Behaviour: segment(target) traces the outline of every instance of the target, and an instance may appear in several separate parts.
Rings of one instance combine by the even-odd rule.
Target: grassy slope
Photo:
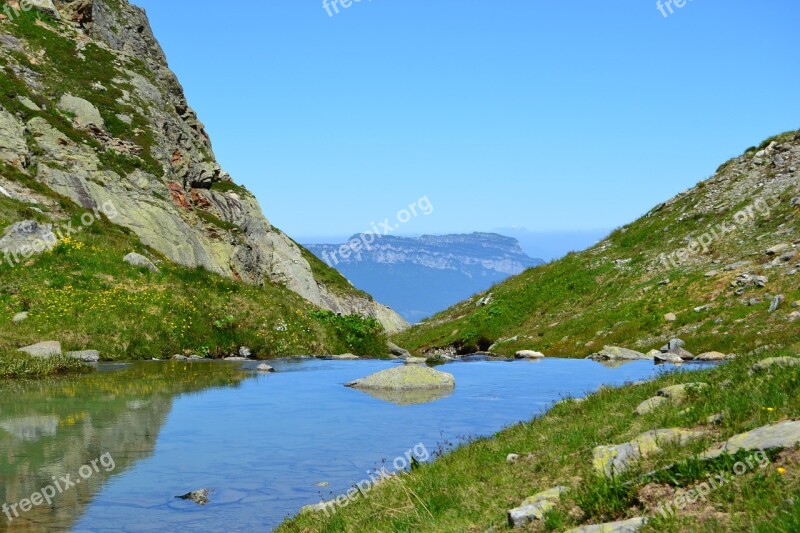
[[[30,311],[30,319],[0,330],[0,351],[48,339],[60,340],[68,350],[99,349],[108,358],[129,359],[159,357],[186,352],[220,355],[234,353],[243,344],[263,356],[351,352],[364,355],[383,354],[385,344],[382,329],[374,320],[329,316],[282,286],[269,284],[264,287],[253,287],[198,269],[188,269],[163,261],[157,274],[125,264],[122,259],[128,252],[137,251],[158,258],[158,254],[145,248],[131,233],[106,221],[88,227],[78,234],[60,242],[53,250],[12,268],[6,262],[0,268],[0,316],[7,325],[16,313]],[[0,196],[0,227],[25,218],[45,218],[19,202]],[[40,187],[41,191],[58,200],[61,210],[79,228],[82,209]],[[1,175],[27,183],[31,180],[5,166]]]
[[[386,483],[328,518],[322,513],[305,514],[283,524],[279,532],[390,531],[482,532],[491,527],[506,530],[505,513],[529,496],[560,484],[571,489],[543,522],[530,526],[532,531],[561,531],[572,526],[654,514],[659,504],[670,500],[676,488],[697,486],[708,474],[731,470],[731,461],[700,465],[690,460],[673,471],[674,479],[652,482],[639,474],[689,458],[691,454],[732,435],[771,423],[800,416],[800,369],[783,370],[749,379],[746,372],[757,356],[744,356],[719,368],[692,373],[671,373],[653,382],[599,391],[580,403],[571,401],[558,404],[547,414],[528,423],[516,425],[489,439],[480,439],[402,477]],[[711,494],[708,507],[693,504],[679,516],[653,521],[645,531],[795,531],[800,521],[800,505],[787,503],[787,498],[800,494],[800,454],[792,452],[772,457],[770,466],[754,469],[727,486]],[[667,448],[664,453],[647,458],[639,470],[613,483],[595,476],[592,469],[592,448],[597,445],[626,442],[646,430],[673,427],[707,429],[711,434],[684,449]],[[663,386],[700,380],[713,385],[689,398],[679,407],[669,406],[643,417],[634,416],[633,409]],[[727,416],[721,426],[707,426],[707,416],[723,412]],[[523,456],[518,463],[508,464],[505,457],[512,452]],[[786,469],[785,475],[778,472],[778,466]]]
[[[262,356],[352,352],[361,355],[385,354],[385,334],[376,320],[337,316],[321,311],[282,286],[251,287],[198,269],[187,269],[164,262],[158,275],[125,265],[121,257],[134,250],[159,259],[158,253],[145,249],[132,233],[106,222],[96,224],[70,239],[61,242],[53,251],[18,266],[0,265],[0,322],[8,324],[16,312],[31,311],[28,321],[0,328],[0,373],[11,376],[22,363],[15,351],[19,346],[50,339],[62,341],[66,350],[99,349],[107,359],[163,357],[186,352],[216,355],[235,353],[242,344]],[[40,50],[42,60],[33,65],[25,55],[14,53],[18,61],[41,73],[42,90],[33,91],[8,68],[0,76],[0,105],[28,119],[39,115],[72,139],[96,148],[104,168],[124,174],[139,167],[160,176],[162,171],[148,154],[153,141],[144,117],[122,101],[120,84],[110,80],[121,76],[119,58],[90,42],[78,55],[73,37],[63,34],[61,25],[42,13],[30,10],[3,24],[2,29],[24,40],[32,50]],[[0,174],[56,201],[56,205],[41,214],[25,204],[0,195],[0,229],[25,218],[60,225],[70,219],[77,228],[83,211],[70,201],[57,196],[30,177],[37,172],[31,167],[26,175],[9,166],[1,166]],[[102,146],[88,134],[73,127],[70,119],[52,104],[65,90],[93,102],[100,110],[111,134],[141,147],[140,157],[124,156]],[[321,262],[313,265],[315,276],[341,294],[361,294]],[[127,57],[124,66],[152,79],[152,75],[140,59]],[[18,97],[26,96],[41,106],[42,111],[32,111],[21,104]],[[216,184],[218,190],[241,190],[233,183]],[[117,113],[133,117],[131,126],[117,119]],[[95,81],[110,88],[105,92],[92,88]]]
[[[466,352],[489,349],[502,355],[513,355],[518,349],[536,349],[555,356],[584,357],[609,344],[646,350],[660,347],[664,339],[677,334],[689,343],[689,349],[742,353],[767,345],[795,345],[800,338],[796,329],[787,327],[787,316],[792,310],[788,305],[800,298],[800,292],[787,267],[768,269],[765,248],[781,242],[791,243],[794,238],[786,230],[799,216],[788,200],[798,194],[797,183],[769,199],[770,213],[715,241],[707,254],[700,254],[678,268],[664,268],[658,257],[687,245],[684,237],[701,235],[712,225],[731,221],[734,213],[753,203],[759,193],[758,181],[741,173],[741,169],[755,154],[750,150],[741,165],[727,163],[713,180],[703,182],[664,207],[615,232],[595,247],[528,271],[431,318],[392,340],[416,352],[453,345]],[[728,285],[742,270],[723,273],[708,279],[703,273],[742,259],[755,263],[746,271],[771,278],[766,288],[751,288],[742,296],[735,295]],[[725,203],[726,193],[704,197],[709,190],[740,187],[743,182],[753,182],[753,191],[736,203],[730,201],[716,212],[698,211],[698,203]],[[768,295],[784,294],[787,300],[780,311],[770,316]],[[481,308],[476,305],[478,299],[492,293],[494,302]],[[758,171],[764,181],[774,177],[774,171],[766,167]],[[761,299],[757,306],[742,305],[742,297]],[[665,322],[665,313],[677,313],[677,322]],[[697,314],[693,308],[708,304],[714,308]],[[779,137],[785,141],[797,135],[793,132]],[[631,259],[619,267],[613,261]],[[658,283],[665,279],[671,280],[666,286]]]

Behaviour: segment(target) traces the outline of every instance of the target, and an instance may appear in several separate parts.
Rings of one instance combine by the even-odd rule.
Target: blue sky
[[[243,0],[228,4],[210,0],[133,0],[147,9],[154,29],[193,106],[206,125],[222,166],[257,195],[269,220],[300,241],[362,232],[426,195],[435,209],[431,215],[415,217],[397,231],[408,234],[483,231],[507,226],[542,231],[612,228],[633,220],[653,206],[711,175],[719,164],[773,134],[800,127],[800,56],[796,53],[800,6],[796,0],[689,0],[665,19],[653,1],[517,0],[490,2],[440,0],[364,0],[330,17],[319,0]]]

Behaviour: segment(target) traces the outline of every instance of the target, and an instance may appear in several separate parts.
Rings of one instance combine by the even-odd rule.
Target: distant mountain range
[[[529,257],[522,249],[517,239],[492,233],[474,233],[461,235],[423,236],[416,238],[389,236],[378,237],[369,247],[331,244],[309,244],[305,246],[322,260],[337,269],[357,287],[372,294],[377,300],[391,307],[410,322],[418,322],[468,297],[529,268],[543,264],[543,260]],[[361,241],[361,235],[355,235],[347,242]],[[345,254],[340,253],[345,246]]]

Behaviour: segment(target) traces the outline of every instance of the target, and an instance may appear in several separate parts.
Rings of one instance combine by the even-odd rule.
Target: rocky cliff
[[[377,318],[390,333],[402,330],[407,324],[400,316],[350,287],[325,283],[321,265],[312,265],[305,251],[267,221],[255,197],[244,188],[235,184],[215,159],[210,139],[197,115],[188,104],[182,88],[152,32],[145,12],[123,0],[38,0],[32,4],[6,1],[0,23],[0,63],[2,70],[0,109],[0,162],[6,162],[90,211],[111,201],[118,213],[113,222],[131,230],[143,243],[179,265],[198,267],[251,284],[278,283],[316,305],[341,314],[361,314]],[[3,180],[5,195],[32,198],[35,193]]]

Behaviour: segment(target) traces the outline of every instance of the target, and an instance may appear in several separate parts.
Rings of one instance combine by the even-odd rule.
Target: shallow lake
[[[278,371],[271,375],[241,374],[238,363],[141,362],[76,378],[0,385],[0,503],[15,504],[70,473],[74,487],[62,487],[51,500],[9,521],[0,513],[0,530],[19,531],[268,531],[303,506],[338,496],[385,465],[391,472],[393,460],[416,448],[416,457],[434,453],[442,444],[462,442],[464,438],[493,434],[504,427],[542,413],[556,401],[569,396],[581,397],[603,385],[616,385],[650,378],[673,367],[654,367],[651,362],[637,361],[612,368],[587,360],[549,359],[532,362],[457,362],[437,368],[454,374],[457,385],[452,395],[420,404],[405,405],[346,388],[343,384],[399,363],[384,361],[335,361],[300,359],[268,362]],[[204,507],[174,497],[201,488],[211,488],[210,503]]]

